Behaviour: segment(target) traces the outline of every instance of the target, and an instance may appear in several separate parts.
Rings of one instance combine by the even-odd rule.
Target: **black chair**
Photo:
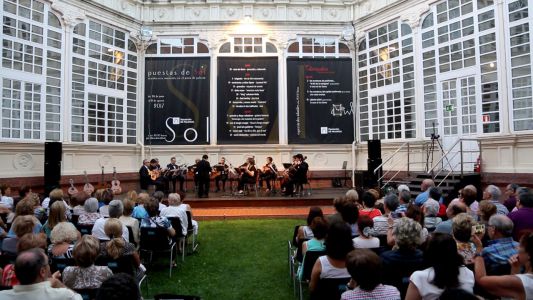
[[[310,299],[313,300],[339,300],[343,292],[347,291],[347,285],[351,278],[347,277],[345,278],[323,278],[319,280],[315,289],[311,294]]]
[[[78,223],[79,217],[80,216],[76,214],[72,214],[71,217],[71,223],[75,225],[75,227]]]
[[[176,232],[176,234],[174,238],[178,244],[178,249],[181,248],[182,252],[182,263],[184,260],[186,248],[186,235],[183,235],[182,228],[183,228],[183,224],[181,224],[181,220],[177,217],[167,217],[167,218]]]
[[[135,276],[136,267],[135,262],[133,255],[125,255],[114,259],[108,256],[101,256],[103,255],[97,257],[95,265],[100,266],[107,266],[114,274],[121,273],[126,273],[130,275]]]
[[[297,279],[299,287],[299,300],[303,300],[303,283],[308,284],[311,278],[311,273],[314,265],[317,259],[321,256],[325,255],[327,253],[324,251],[307,251],[304,256],[302,264],[303,270],[302,277],[301,281],[299,278]]]
[[[61,274],[65,268],[69,266],[76,266],[75,262],[73,258],[52,258],[54,257],[50,258],[50,269],[52,274],[58,270]]]
[[[82,299],[85,300],[91,300],[96,299],[96,296],[98,289],[74,289],[75,292],[81,295]]]
[[[135,245],[136,248],[138,246],[136,242],[135,241],[135,240],[132,227],[130,226],[126,226],[128,230],[129,242]]]
[[[92,229],[94,225],[94,224],[89,225],[77,224],[75,226],[79,232],[80,232],[82,236],[88,234],[92,234]]]
[[[201,300],[201,297],[197,296],[186,295],[166,294],[156,294],[158,295],[154,295],[154,300]]]
[[[192,220],[192,215],[190,211],[186,211],[188,223],[187,234],[187,243],[189,237],[193,237],[192,238],[191,252],[195,252],[198,246],[196,238],[196,234],[195,236],[194,231]]]
[[[150,255],[149,262],[152,262],[153,252],[160,253],[170,252],[169,271],[169,277],[171,277],[174,260],[174,255],[176,244],[175,242],[169,242],[168,235],[168,229],[161,227],[150,228],[152,227],[141,227],[140,248],[140,252],[148,252]]]

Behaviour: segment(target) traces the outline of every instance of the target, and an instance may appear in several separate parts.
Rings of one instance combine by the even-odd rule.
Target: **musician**
[[[299,167],[298,157],[299,156],[295,155],[292,158],[292,164],[289,168],[284,171],[283,176],[284,176],[283,181],[281,185],[282,189],[282,193],[286,196],[291,196],[293,195],[294,187],[294,177]]]
[[[225,185],[228,178],[229,168],[229,166],[227,165],[224,157],[222,157],[217,165],[214,166],[216,171],[218,171],[218,175],[215,178],[216,187],[216,191],[214,192],[219,192],[220,190],[220,182],[222,182],[222,191],[225,192]],[[220,171],[217,170],[220,169]]]
[[[139,172],[140,179],[140,189],[143,190],[148,190],[149,185],[153,185],[153,182],[150,176],[149,171],[150,162],[147,158],[143,160],[143,166],[140,168]]]
[[[195,176],[196,174],[198,185],[198,197],[200,198],[204,197],[208,197],[209,190],[210,176],[212,169],[209,162],[208,161],[208,156],[204,154],[202,157],[202,160],[197,163],[196,167],[196,171]]]
[[[257,170],[255,166],[255,162],[254,158],[250,157],[245,164],[241,165],[239,169],[240,169],[241,173],[238,185],[238,190],[240,195],[244,193],[243,189],[245,184],[253,184],[256,182]]]
[[[307,178],[307,174],[309,169],[309,165],[305,160],[307,159],[301,154],[296,154],[297,158],[299,162],[299,166],[294,177],[296,177],[294,179],[296,184],[300,184],[302,185],[308,182]]]
[[[194,164],[187,167],[188,169],[189,174],[192,174],[195,190],[196,191],[198,191],[198,182],[196,174],[196,170],[198,163],[202,160],[198,159],[195,159],[195,163]]]
[[[259,177],[259,185],[261,189],[263,186],[263,181],[266,181],[267,192],[271,191],[271,181],[276,179],[278,171],[276,166],[273,162],[273,158],[271,157],[267,157],[266,159],[266,163],[262,168]]]
[[[180,191],[184,193],[184,186],[185,178],[183,174],[180,169],[180,166],[176,165],[176,158],[172,156],[170,162],[167,166],[166,179],[168,181],[169,185],[169,192],[174,193],[176,192],[176,181],[179,181],[180,185]]]
[[[155,190],[158,191],[162,191],[164,186],[164,183],[163,178],[161,175],[161,171],[162,171],[157,158],[154,158],[150,160],[149,172],[151,177],[152,183],[152,185],[155,185]]]

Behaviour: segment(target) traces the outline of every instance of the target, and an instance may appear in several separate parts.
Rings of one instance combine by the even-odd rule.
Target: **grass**
[[[200,244],[197,253],[185,257],[185,263],[178,263],[178,267],[173,269],[172,278],[168,278],[168,270],[167,266],[168,256],[159,258],[158,265],[148,272],[149,287],[143,284],[142,290],[144,299],[149,299],[159,293],[170,293],[201,296],[205,300],[215,299],[219,300],[254,299],[294,299],[292,285],[288,275],[287,254],[287,240],[292,237],[294,226],[303,221],[291,219],[252,219],[248,220],[208,221],[200,222],[198,239]]]

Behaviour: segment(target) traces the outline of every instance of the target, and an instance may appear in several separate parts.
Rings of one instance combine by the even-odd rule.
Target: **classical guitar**
[[[77,188],[74,186],[74,182],[73,179],[69,179],[70,187],[68,189],[68,194],[72,196],[73,195],[77,194],[78,192]]]
[[[104,166],[102,166],[101,169],[101,180],[98,186],[98,189],[107,189],[106,184],[104,180]]]
[[[88,180],[87,173],[88,172],[84,171],[85,180],[85,184],[83,188],[84,192],[85,192],[91,196],[94,191],[94,187]]]
[[[111,182],[111,189],[114,195],[117,195],[121,193],[122,191],[120,184],[120,181],[117,179],[116,174],[116,169],[117,168],[113,167],[113,179]]]

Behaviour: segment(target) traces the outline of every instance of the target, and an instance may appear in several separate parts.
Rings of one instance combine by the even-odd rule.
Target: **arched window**
[[[63,48],[63,30],[58,17],[51,12],[49,5],[38,1],[22,1],[4,0],[3,7],[2,64],[0,77],[2,81],[2,96],[0,120],[1,138],[8,140],[44,141],[48,140],[57,141],[61,140],[61,116],[62,66],[61,55]]]
[[[371,139],[404,139],[415,138],[416,132],[415,101],[413,42],[412,32],[409,26],[398,21],[392,21],[367,32],[365,37],[358,46],[358,73],[360,124],[359,122],[360,139],[364,141]]]
[[[153,55],[157,54],[157,56],[174,56],[209,55],[209,51],[208,47],[204,43],[199,41],[197,37],[189,36],[182,37],[160,37],[157,43],[151,44],[148,48],[146,52],[147,56]]]
[[[288,56],[313,57],[329,57],[350,56],[350,52],[347,45],[339,41],[338,37],[318,36],[299,36],[297,40],[289,45],[287,52]]]
[[[72,38],[73,43],[72,62],[72,83],[71,140],[75,142],[99,142],[125,144],[136,144],[137,85],[137,49],[134,43],[129,38],[129,33],[96,20],[87,20],[89,21],[75,25]]]
[[[231,37],[230,41],[227,42],[221,45],[219,49],[219,53],[230,54],[277,54],[277,47],[273,43],[269,42],[266,38],[259,36],[246,36],[237,36]]]

